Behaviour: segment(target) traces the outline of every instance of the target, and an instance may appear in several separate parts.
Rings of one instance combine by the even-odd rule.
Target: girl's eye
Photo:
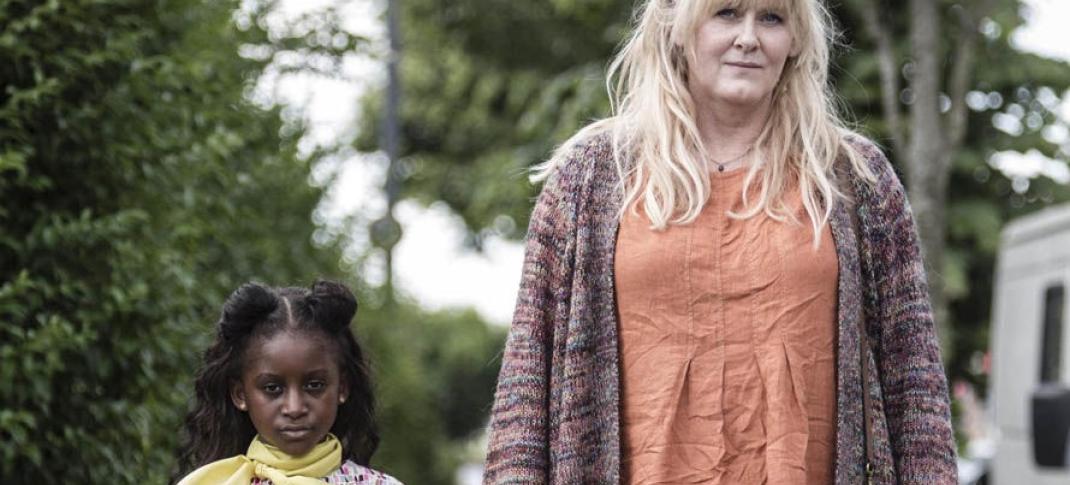
[[[306,384],[306,388],[311,391],[318,391],[323,390],[326,386],[326,382],[322,381],[312,381]]]
[[[265,393],[274,395],[280,393],[282,389],[280,385],[276,384],[267,384],[262,387],[262,389]]]
[[[733,8],[725,8],[720,10],[715,13],[715,17],[731,20],[729,19],[735,19],[738,15],[737,9]]]

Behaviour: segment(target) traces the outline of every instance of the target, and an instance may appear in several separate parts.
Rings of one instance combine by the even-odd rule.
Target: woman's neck
[[[744,156],[752,147],[765,125],[771,108],[769,100],[757,105],[736,105],[725,103],[700,103],[697,107],[696,125],[707,153],[715,163],[727,163]]]

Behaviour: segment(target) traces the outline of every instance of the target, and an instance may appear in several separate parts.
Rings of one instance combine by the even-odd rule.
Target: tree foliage
[[[0,483],[164,483],[168,477],[191,392],[190,381],[224,297],[241,282],[254,279],[275,284],[307,284],[317,277],[342,278],[361,288],[363,283],[341,267],[338,242],[313,243],[313,215],[322,191],[308,183],[311,167],[323,154],[299,155],[297,146],[306,129],[298,120],[283,121],[281,107],[250,102],[253,87],[269,65],[288,52],[329,60],[312,67],[298,63],[282,66],[292,70],[318,69],[328,75],[341,54],[355,49],[362,40],[340,31],[329,15],[302,17],[282,36],[263,30],[272,3],[195,0],[0,0],[0,255],[0,443]],[[390,313],[363,304],[358,330],[377,359],[384,442],[377,464],[411,483],[448,483],[454,444],[476,427],[471,399],[489,400],[493,356],[502,339],[472,314],[427,315],[408,304]]]
[[[1058,112],[1061,95],[1070,88],[1070,63],[1016,50],[1011,43],[1014,31],[1023,25],[1022,2],[1015,0],[992,0],[987,17],[979,22],[977,59],[968,82],[963,143],[950,154],[951,171],[946,196],[945,255],[939,268],[929,268],[935,284],[941,284],[950,304],[951,341],[948,364],[951,375],[983,384],[983,376],[975,373],[977,354],[989,346],[988,328],[995,257],[1003,224],[1009,219],[1070,198],[1070,189],[1044,176],[1016,181],[995,169],[989,161],[995,152],[1037,150],[1052,158],[1066,160],[1065,147],[1043,135],[1048,126],[1065,126],[1069,120],[1060,119]],[[841,59],[842,71],[836,84],[865,129],[885,145],[894,163],[906,155],[895,151],[887,113],[881,109],[881,86],[875,47],[870,35],[865,35],[859,6],[862,2],[880,3],[888,12],[903,8],[905,2],[877,2],[873,0],[848,1],[838,11],[852,48]],[[959,38],[967,34],[964,10],[979,6],[951,0],[938,1],[944,34],[939,53],[945,72],[941,111],[946,126],[953,125],[950,93]],[[913,99],[909,83],[915,69],[909,38],[910,18],[906,15],[885,17],[883,25],[891,34],[893,53],[902,91],[898,95],[898,109],[905,111]],[[906,184],[912,184],[907,169],[899,170]]]
[[[506,329],[488,326],[471,311],[426,313],[407,305],[395,305],[374,310],[359,318],[372,324],[358,329],[367,338],[376,375],[379,401],[382,444],[374,460],[405,483],[436,484],[445,485],[454,483],[454,473],[464,458],[465,446],[485,425],[499,368],[498,354],[504,342]]]
[[[493,230],[516,238],[521,232],[511,229],[525,226],[535,190],[526,180],[526,170],[587,121],[604,113],[607,107],[601,78],[604,66],[620,38],[629,13],[620,0],[601,0],[537,2],[513,2],[502,0],[465,0],[447,3],[430,0],[403,1],[402,113],[403,149],[407,168],[406,195],[427,202],[443,200],[464,219],[478,243],[480,235]],[[376,146],[381,95],[368,95],[358,147],[368,151]]]
[[[188,379],[221,296],[242,280],[299,281],[319,273],[338,273],[334,249],[313,247],[310,217],[320,193],[306,183],[309,165],[295,155],[298,130],[284,129],[277,110],[264,110],[245,101],[245,92],[264,64],[236,56],[237,46],[264,36],[262,31],[233,29],[229,18],[234,5],[226,2],[114,0],[104,1],[2,2],[0,48],[4,92],[0,96],[0,193],[5,201],[0,212],[0,333],[0,431],[4,438],[0,469],[5,483],[63,483],[81,481],[119,483],[163,482],[172,459],[178,426],[186,405]]]

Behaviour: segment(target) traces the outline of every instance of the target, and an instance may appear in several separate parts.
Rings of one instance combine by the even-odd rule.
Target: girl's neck
[[[717,163],[725,163],[744,156],[753,146],[765,125],[771,109],[771,103],[767,100],[759,105],[738,105],[710,102],[697,104],[696,125],[708,155]]]

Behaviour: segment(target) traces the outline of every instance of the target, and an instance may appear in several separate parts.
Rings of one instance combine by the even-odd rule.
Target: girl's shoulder
[[[352,461],[346,460],[339,469],[326,478],[326,482],[330,484],[351,485],[402,485],[400,481],[384,473],[359,465]]]

